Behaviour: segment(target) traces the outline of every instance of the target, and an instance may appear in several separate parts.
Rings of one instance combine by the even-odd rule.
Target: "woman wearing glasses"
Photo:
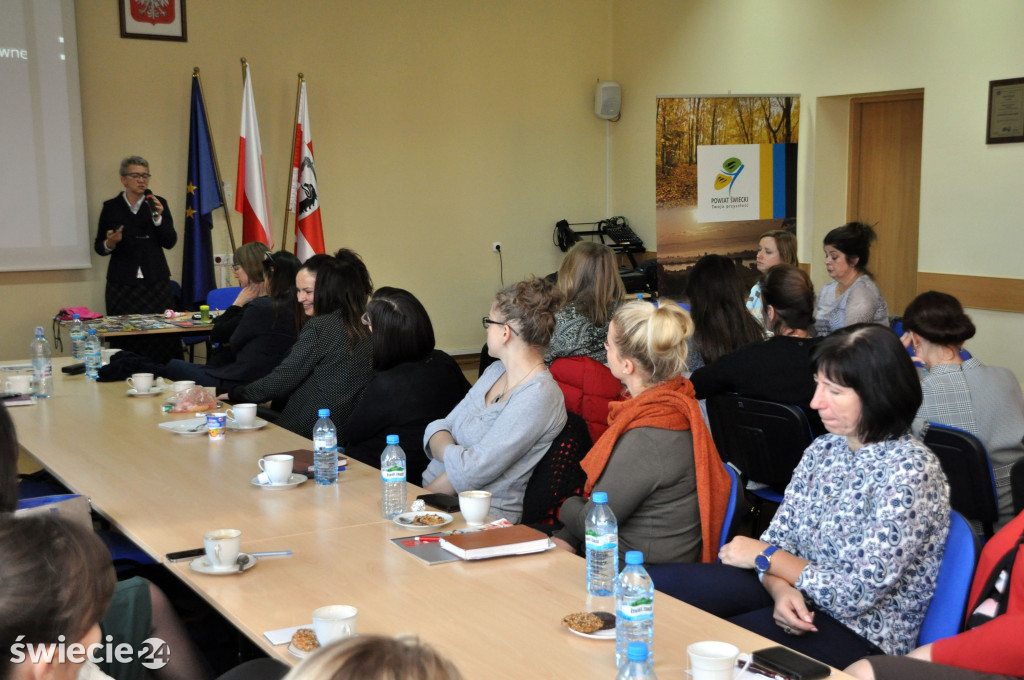
[[[234,251],[232,271],[241,289],[232,304],[214,319],[210,339],[217,346],[206,364],[211,365],[222,365],[231,361],[231,354],[228,350],[231,336],[240,323],[246,305],[255,299],[267,295],[264,277],[264,264],[269,266],[270,261],[265,259],[269,249],[265,243],[254,241],[243,245]]]
[[[487,317],[482,319],[487,335],[487,350],[498,360],[487,368],[466,396],[447,417],[430,423],[424,434],[424,448],[431,461],[423,475],[423,482],[431,492],[453,493],[469,490],[485,490],[492,493],[491,515],[518,522],[521,516],[526,485],[533,470],[567,421],[563,397],[560,389],[546,369],[542,354],[550,341],[562,295],[553,285],[538,277],[507,286],[498,293]]]
[[[167,201],[149,191],[149,162],[138,156],[129,156],[121,161],[120,176],[124,191],[103,203],[93,249],[99,256],[110,257],[106,278],[105,303],[107,315],[162,313],[173,304],[170,270],[163,251],[172,249],[178,240]],[[119,338],[112,345],[144,355],[161,362],[180,355],[180,339],[173,337]]]

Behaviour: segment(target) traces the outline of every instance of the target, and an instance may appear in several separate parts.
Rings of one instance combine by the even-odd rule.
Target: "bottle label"
[[[585,542],[587,550],[617,550],[618,546],[617,534],[607,534],[601,535],[593,530],[586,530],[585,535]]]
[[[389,467],[381,470],[381,477],[384,482],[406,482],[406,469],[404,465],[393,465]]]
[[[625,620],[632,621],[644,621],[653,619],[653,601],[650,597],[642,596],[630,602],[625,602],[620,604],[618,608],[618,616]]]

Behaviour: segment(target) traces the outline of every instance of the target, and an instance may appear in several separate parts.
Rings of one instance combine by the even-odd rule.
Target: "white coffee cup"
[[[142,394],[150,392],[153,385],[154,378],[154,374],[150,373],[136,373],[127,379],[127,383],[138,393]]]
[[[4,386],[4,391],[8,393],[19,394],[31,394],[33,391],[32,385],[33,381],[33,376],[29,374],[15,374],[7,377]]]
[[[257,404],[253,403],[245,403],[235,405],[226,411],[228,419],[233,421],[237,426],[244,427],[253,427],[255,423],[257,408]]]
[[[348,605],[329,605],[313,610],[313,626],[316,637],[321,646],[356,635],[356,630],[358,611],[356,607]]]
[[[491,503],[491,493],[486,491],[474,490],[459,492],[459,500],[460,510],[467,525],[474,526],[482,525],[487,518]]]
[[[179,380],[172,383],[172,388],[173,392],[177,394],[194,386],[196,381],[188,380]]]
[[[222,529],[208,532],[204,534],[204,547],[208,561],[213,568],[220,569],[237,569],[237,560],[240,550],[240,544],[241,530],[233,529]]]
[[[693,680],[732,680],[738,673],[736,662],[740,652],[736,646],[729,643],[716,641],[705,641],[689,645],[687,649],[690,668]]]
[[[285,484],[289,479],[293,469],[293,464],[294,456],[287,454],[273,454],[265,456],[258,461],[259,467],[267,476],[271,484]]]

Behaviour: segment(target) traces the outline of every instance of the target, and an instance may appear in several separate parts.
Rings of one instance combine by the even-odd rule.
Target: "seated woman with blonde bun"
[[[680,375],[686,368],[687,338],[693,331],[689,314],[670,301],[662,300],[658,308],[646,302],[628,302],[619,308],[611,321],[606,345],[610,372],[626,386],[631,398],[609,405],[609,427],[581,463],[587,477],[585,492],[607,492],[609,506],[618,521],[619,552],[642,550],[647,563],[714,561],[731,484],[702,416],[691,383]],[[557,546],[576,553],[585,542],[585,518],[593,506],[584,497],[570,497],[563,504],[558,518],[566,526],[554,535]]]
[[[421,478],[428,491],[452,494],[470,490],[484,490],[492,493],[491,515],[515,523],[521,519],[526,487],[533,470],[568,421],[562,392],[546,368],[542,353],[550,340],[555,323],[554,316],[561,302],[561,293],[550,283],[538,277],[505,287],[498,293],[487,317],[482,318],[489,353],[499,360],[489,366],[462,400],[446,417],[430,423],[424,433],[423,448],[431,460]]]
[[[285,676],[285,680],[462,680],[462,676],[453,663],[440,655],[432,648],[415,637],[403,636],[392,638],[379,635],[371,635],[349,638],[321,649],[294,668]]]

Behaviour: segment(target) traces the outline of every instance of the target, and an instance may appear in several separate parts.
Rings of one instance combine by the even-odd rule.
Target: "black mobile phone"
[[[448,513],[460,511],[459,501],[458,497],[449,494],[437,493],[432,494],[425,494],[417,496],[417,499],[422,500],[428,505]]]
[[[206,550],[203,548],[194,549],[168,553],[166,557],[168,562],[178,562],[187,560],[191,560],[204,555]]]
[[[62,372],[69,375],[77,375],[81,374],[85,372],[85,363],[77,363],[75,364],[71,364],[67,366],[62,367]]]
[[[752,652],[752,662],[757,665],[791,680],[813,680],[830,676],[831,671],[828,666],[816,660],[781,646],[776,646]]]

